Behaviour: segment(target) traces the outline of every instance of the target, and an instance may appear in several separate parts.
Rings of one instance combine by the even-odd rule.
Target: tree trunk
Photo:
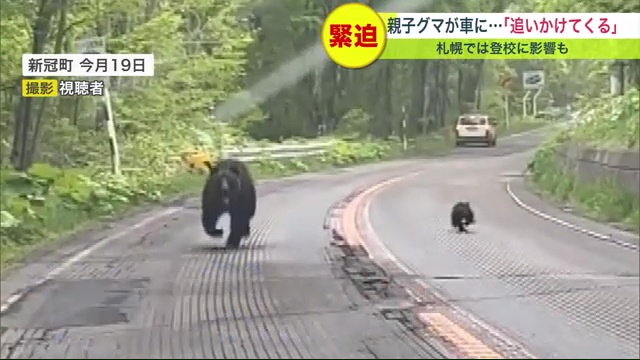
[[[19,104],[21,109],[15,113],[20,116],[14,119],[18,135],[16,140],[19,140],[13,144],[11,160],[15,169],[19,171],[26,171],[31,165],[33,161],[33,155],[30,151],[32,147],[30,141],[35,141],[31,136],[33,124],[32,123],[33,98],[27,97],[21,97]],[[37,16],[32,27],[33,38],[32,45],[32,54],[44,53],[45,45],[54,11],[53,7],[48,0],[40,0]]]
[[[484,60],[479,60],[476,64],[476,70],[477,78],[475,90],[475,94],[474,105],[475,109],[480,110],[482,103],[482,92],[484,80]]]
[[[423,116],[423,111],[425,103],[425,88],[426,84],[424,80],[425,74],[426,61],[416,61],[411,64],[412,68],[411,74],[413,79],[412,84],[412,96],[410,108],[408,112],[407,126],[408,126],[407,132],[410,134],[416,134],[417,132],[418,125]]]

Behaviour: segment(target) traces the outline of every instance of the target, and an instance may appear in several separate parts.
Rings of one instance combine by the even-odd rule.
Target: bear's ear
[[[203,163],[208,169],[210,174],[212,174],[214,171],[214,167],[210,160],[204,160]]]

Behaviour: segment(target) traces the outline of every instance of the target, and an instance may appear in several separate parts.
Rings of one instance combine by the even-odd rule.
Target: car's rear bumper
[[[464,137],[456,137],[456,143],[460,144],[465,143],[487,143],[493,140],[492,139],[491,137],[483,136],[472,137],[470,136],[466,136]]]

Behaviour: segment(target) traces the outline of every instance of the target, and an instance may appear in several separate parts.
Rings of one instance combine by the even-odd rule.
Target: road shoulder
[[[47,282],[38,286],[2,316],[2,358],[37,358],[48,357],[71,358],[258,358],[441,358],[440,352],[407,326],[397,313],[364,296],[356,281],[346,272],[342,259],[335,259],[326,252],[330,234],[322,225],[329,206],[349,193],[352,189],[418,168],[424,162],[404,162],[346,169],[334,174],[305,174],[289,182],[278,180],[258,186],[262,210],[255,217],[251,235],[238,251],[220,251],[221,241],[211,240],[200,230],[198,205],[188,202],[173,214],[152,221],[144,219],[132,230],[58,272]],[[39,279],[34,263],[22,269],[27,280]],[[56,260],[40,259],[44,266],[59,267]]]
[[[5,312],[15,301],[41,285],[55,275],[68,264],[77,262],[79,254],[91,252],[97,247],[101,247],[113,241],[136,238],[158,227],[162,227],[171,222],[184,210],[199,208],[199,199],[191,193],[174,197],[157,204],[137,207],[120,216],[115,216],[96,221],[78,230],[49,243],[33,248],[19,261],[3,269],[1,273],[0,313]],[[277,178],[259,179],[257,183],[258,196],[262,196],[314,181],[327,176],[345,176],[351,173],[360,173],[365,174],[394,168],[419,164],[417,160],[399,160],[356,166],[330,169],[319,172],[312,172]]]
[[[608,240],[626,247],[638,249],[640,245],[640,236],[614,227],[561,209],[556,205],[544,199],[522,178],[516,178],[510,180],[507,187],[507,191],[514,202],[521,207],[538,216],[542,217],[559,225],[571,228],[576,231],[604,240]]]

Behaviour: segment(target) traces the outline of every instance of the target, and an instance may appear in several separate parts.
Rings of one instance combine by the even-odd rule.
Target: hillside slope
[[[603,97],[595,101],[585,102],[575,121],[546,142],[536,153],[532,162],[530,181],[542,194],[554,201],[573,208],[581,213],[599,220],[616,224],[639,233],[640,221],[640,200],[637,194],[616,183],[613,178],[601,178],[597,181],[587,181],[560,160],[559,155],[568,146],[598,150],[622,152],[640,152],[640,93],[635,89],[622,96],[615,98]]]

